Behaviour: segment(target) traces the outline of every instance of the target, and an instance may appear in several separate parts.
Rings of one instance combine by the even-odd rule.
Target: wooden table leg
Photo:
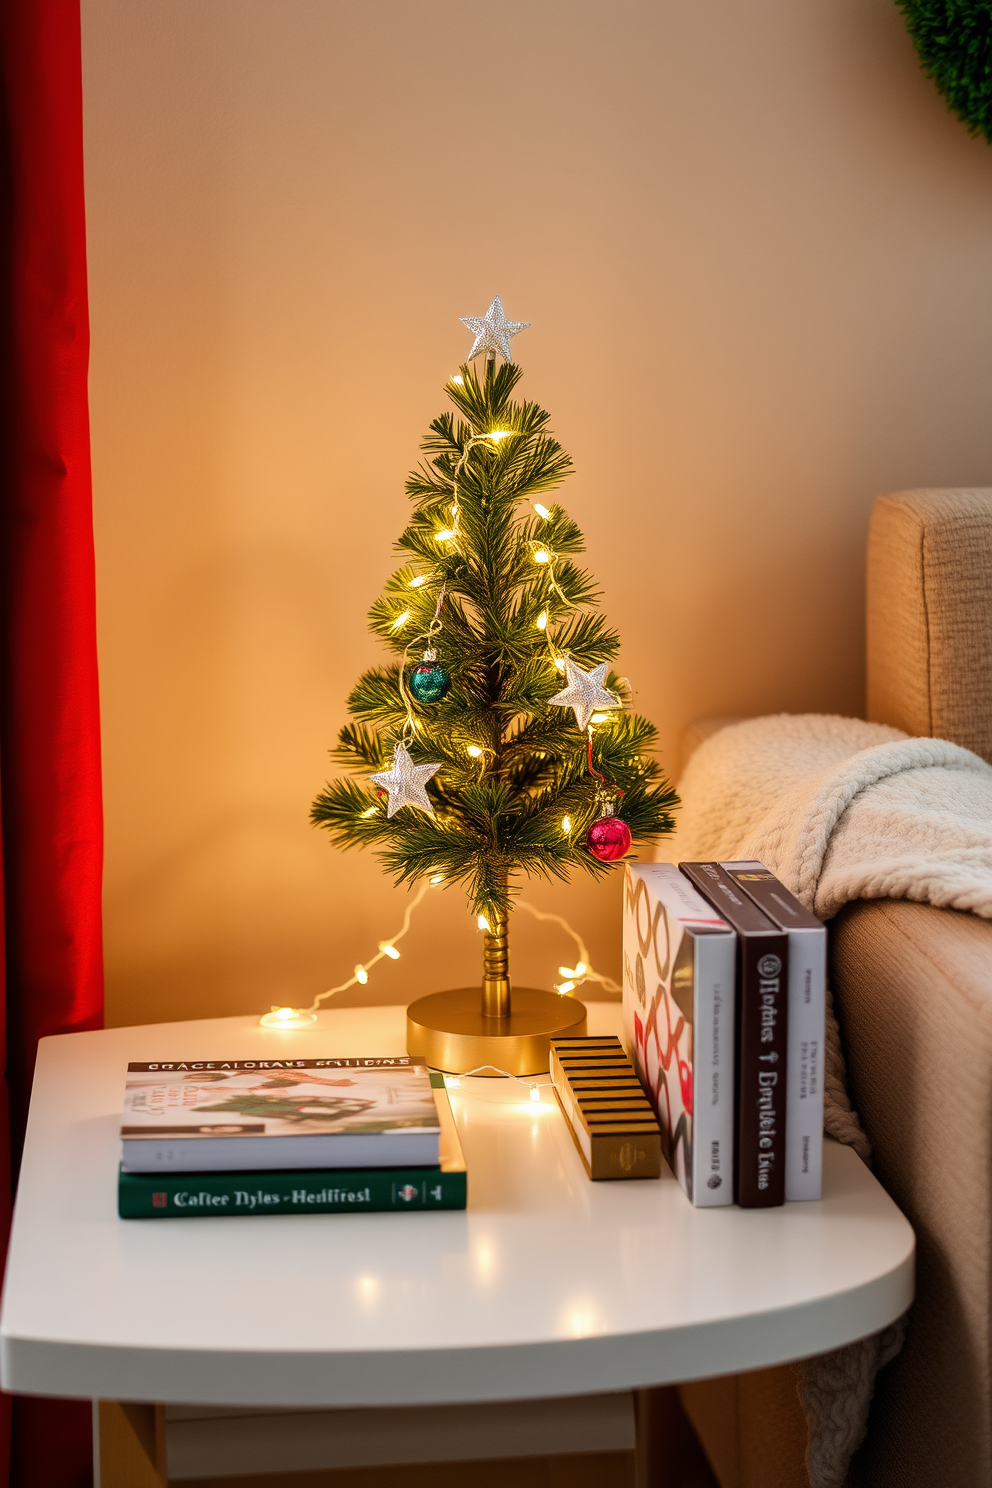
[[[720,1488],[679,1399],[678,1386],[663,1386],[635,1391],[635,1407],[637,1426],[637,1488]]]
[[[111,1401],[99,1401],[99,1445],[101,1488],[165,1488],[164,1415],[162,1408],[154,1405]]]

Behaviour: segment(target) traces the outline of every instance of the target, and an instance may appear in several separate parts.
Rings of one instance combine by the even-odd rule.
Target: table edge
[[[915,1240],[907,1223],[910,1240],[905,1256],[889,1271],[849,1291],[765,1312],[665,1329],[578,1339],[447,1348],[352,1351],[251,1351],[82,1344],[4,1335],[0,1337],[0,1383],[9,1392],[64,1397],[145,1400],[167,1403],[266,1406],[356,1407],[454,1403],[582,1394],[680,1382],[767,1367],[833,1350],[869,1336],[892,1323],[910,1307],[914,1296]]]

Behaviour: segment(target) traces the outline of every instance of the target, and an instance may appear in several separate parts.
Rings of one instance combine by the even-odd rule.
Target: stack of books
[[[121,1218],[160,1218],[466,1208],[466,1169],[443,1078],[419,1061],[404,1058],[175,1061],[128,1065],[121,1136],[118,1206]]]
[[[666,1158],[691,1201],[698,1206],[772,1207],[793,1200],[815,1200],[821,1197],[826,964],[826,929],[760,861],[628,865],[624,897],[624,1035],[641,1084],[658,1115]]]

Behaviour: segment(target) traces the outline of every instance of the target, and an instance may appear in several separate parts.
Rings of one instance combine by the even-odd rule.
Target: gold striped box
[[[631,1064],[618,1038],[610,1037],[564,1038],[551,1041],[550,1069],[554,1090],[577,1148],[591,1179],[659,1178],[661,1171],[661,1132],[653,1108],[645,1096]]]

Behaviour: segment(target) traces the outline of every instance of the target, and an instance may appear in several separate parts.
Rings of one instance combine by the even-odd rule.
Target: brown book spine
[[[744,1207],[768,1207],[784,1204],[785,1192],[787,1013],[787,980],[784,973],[785,953],[764,938],[748,937],[739,942],[741,963],[739,1066],[738,1161],[738,1204]],[[785,935],[776,938],[785,943]]]
[[[788,936],[737,886],[718,863],[679,864],[682,871],[738,933],[738,956],[736,1001],[736,1055],[737,1137],[735,1145],[735,1183],[737,1203],[742,1207],[774,1207],[785,1202],[788,1029]]]

